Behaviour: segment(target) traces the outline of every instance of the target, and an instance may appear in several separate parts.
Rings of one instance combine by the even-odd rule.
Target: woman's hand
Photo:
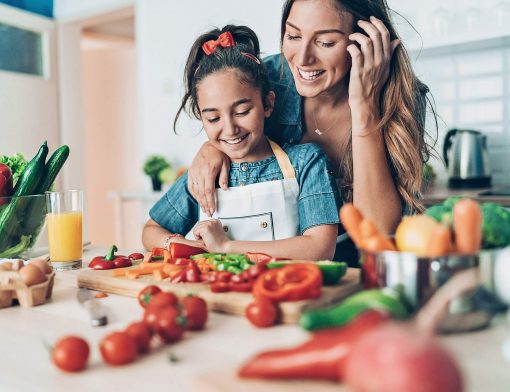
[[[203,242],[208,252],[221,253],[227,253],[227,244],[231,241],[226,235],[223,229],[223,227],[220,221],[216,219],[212,219],[210,220],[205,220],[198,223],[194,228],[193,233],[197,241]]]
[[[389,76],[391,58],[396,48],[401,42],[397,39],[390,41],[390,33],[384,24],[378,18],[370,17],[371,22],[359,20],[358,25],[368,34],[356,33],[351,34],[349,38],[359,44],[359,47],[354,43],[348,46],[346,50],[350,53],[352,60],[352,66],[350,74],[349,89],[349,104],[354,117],[356,109],[361,109],[359,105],[371,105],[367,108],[370,112],[379,116],[379,102],[383,86],[386,82]]]
[[[190,168],[188,171],[188,188],[190,192],[200,205],[203,212],[209,216],[213,214],[216,209],[216,201],[215,182],[219,174],[219,184],[222,189],[228,189],[228,180],[230,165],[230,161],[226,155],[206,142],[201,148],[193,160]]]

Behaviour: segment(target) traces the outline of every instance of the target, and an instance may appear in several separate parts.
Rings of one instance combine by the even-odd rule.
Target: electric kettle
[[[448,184],[450,188],[483,188],[491,186],[491,179],[486,141],[486,136],[479,132],[474,130],[462,129],[452,129],[447,132],[444,140],[443,151],[443,157],[446,164],[449,178]]]

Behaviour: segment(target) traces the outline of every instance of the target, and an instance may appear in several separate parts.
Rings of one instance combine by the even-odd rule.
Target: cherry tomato
[[[146,308],[152,297],[156,294],[160,292],[161,292],[161,290],[158,286],[154,285],[148,285],[139,292],[137,297],[140,305],[144,308]]]
[[[153,307],[149,307],[145,309],[143,317],[143,322],[145,322],[149,327],[152,333],[156,333],[157,324],[157,320],[160,310],[165,308]]]
[[[250,304],[249,304],[245,310],[245,315],[250,322],[254,325],[261,328],[268,327],[274,325],[278,314],[278,309],[276,305],[272,302],[266,299],[261,298]]]
[[[148,351],[150,347],[150,343],[152,334],[151,328],[144,322],[133,322],[126,328],[125,332],[136,340],[138,349],[138,353],[144,353]]]
[[[127,364],[134,361],[137,355],[138,347],[137,341],[131,336],[125,332],[113,332],[106,336],[100,343],[100,351],[104,361],[110,365],[117,366]]]
[[[180,315],[180,312],[174,307],[165,307],[159,311],[157,319],[156,328],[157,333],[165,343],[170,343],[175,342],[181,339],[183,335],[186,319]]]
[[[179,302],[179,301],[178,297],[174,294],[170,292],[162,292],[155,294],[150,300],[148,306],[151,307],[159,307],[161,308],[170,306],[174,307],[178,306]]]
[[[69,372],[77,372],[83,370],[86,366],[89,356],[90,351],[88,343],[82,338],[74,336],[65,336],[56,343],[52,352],[52,358],[55,365],[61,370]]]
[[[141,253],[133,253],[129,255],[128,258],[134,260],[139,260],[144,258],[144,255]]]
[[[182,301],[183,309],[183,314],[186,318],[186,329],[191,330],[199,330],[203,329],[206,323],[208,316],[208,311],[206,301],[200,297],[196,296],[190,296],[183,297]]]

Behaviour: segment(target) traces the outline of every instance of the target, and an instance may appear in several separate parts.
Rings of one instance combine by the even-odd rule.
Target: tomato
[[[259,298],[254,302],[248,305],[245,311],[245,315],[250,322],[254,325],[262,328],[271,326],[275,324],[278,313],[278,309],[276,305],[272,302],[268,300],[263,298]]]
[[[183,335],[186,319],[180,315],[180,312],[174,307],[166,307],[159,310],[156,326],[156,331],[157,333],[165,343],[170,343],[175,342],[181,339]]]
[[[156,332],[157,324],[157,320],[160,310],[165,308],[153,307],[148,307],[147,309],[146,307],[143,317],[143,322],[146,323],[149,327],[152,333]]]
[[[106,336],[100,343],[100,351],[104,361],[110,365],[114,365],[114,366],[127,364],[134,361],[137,355],[138,347],[137,341],[131,336],[125,332],[113,332]]]
[[[207,305],[204,299],[200,297],[196,296],[187,296],[182,299],[183,310],[183,314],[186,318],[186,329],[191,330],[199,330],[203,329],[206,323],[208,316],[208,312]]]
[[[129,255],[128,258],[134,260],[139,260],[144,258],[144,255],[141,253],[133,253]]]
[[[90,351],[88,343],[82,338],[74,336],[65,336],[58,341],[55,345],[52,352],[52,358],[55,365],[61,370],[69,372],[77,372],[83,370],[86,366],[89,356]]]
[[[161,308],[170,306],[174,307],[178,306],[179,302],[179,301],[178,297],[174,294],[170,292],[160,292],[155,295],[150,299],[149,303],[149,307],[159,307]]]
[[[150,343],[152,334],[151,328],[144,322],[133,322],[126,328],[125,332],[136,340],[138,349],[138,353],[144,353],[148,351],[150,347]]]
[[[158,286],[154,285],[148,285],[139,292],[137,297],[140,305],[144,308],[146,308],[149,302],[154,295],[160,292],[161,292],[161,290]]]

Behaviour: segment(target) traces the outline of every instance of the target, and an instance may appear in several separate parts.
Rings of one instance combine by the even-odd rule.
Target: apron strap
[[[296,179],[295,171],[292,165],[288,156],[280,146],[276,143],[268,139],[269,142],[283,175],[284,179]]]

